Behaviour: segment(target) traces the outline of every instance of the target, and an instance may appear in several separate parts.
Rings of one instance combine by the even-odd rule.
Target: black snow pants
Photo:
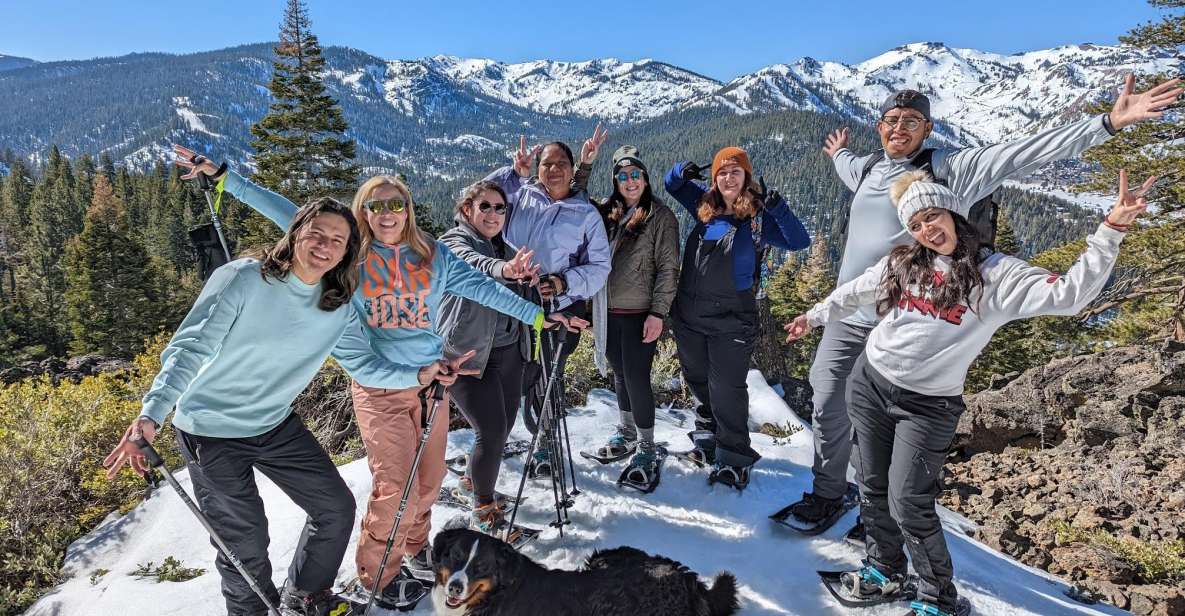
[[[268,522],[255,480],[256,469],[274,482],[308,516],[288,571],[288,582],[298,590],[314,592],[332,587],[347,547],[355,519],[355,499],[331,459],[294,412],[278,426],[258,436],[243,438],[219,438],[195,435],[175,430],[180,452],[188,467],[200,509],[229,548],[234,551],[274,604],[278,605],[279,596],[272,579],[272,568],[268,556]],[[267,609],[231,562],[219,551],[215,564],[222,578],[222,589],[229,616],[266,615]]]
[[[857,451],[857,476],[861,497],[861,514],[867,533],[867,548],[869,561],[885,574],[905,573],[907,568],[906,549],[919,579],[918,597],[953,612],[956,606],[957,592],[953,582],[953,567],[935,505],[940,486],[940,477],[959,419],[965,408],[962,396],[930,396],[906,390],[893,384],[869,365],[865,355],[861,355],[852,370],[849,406],[854,432],[853,441]]]

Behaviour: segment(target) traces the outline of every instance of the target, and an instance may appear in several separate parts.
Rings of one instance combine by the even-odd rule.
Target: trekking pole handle
[[[138,447],[145,456],[150,466],[154,468],[164,465],[164,460],[150,443],[142,437],[132,440],[132,443]]]

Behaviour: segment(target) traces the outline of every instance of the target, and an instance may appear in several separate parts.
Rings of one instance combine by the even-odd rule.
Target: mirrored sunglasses
[[[635,169],[627,173],[628,172],[623,171],[617,173],[616,178],[618,182],[624,182],[630,179],[636,180],[642,178],[642,173],[639,169]]]
[[[488,213],[492,208],[495,214],[504,215],[508,206],[504,203],[492,203],[484,201],[476,204],[481,213]]]
[[[407,207],[407,202],[400,198],[392,198],[383,200],[372,200],[364,203],[364,207],[374,214],[379,214],[386,210],[395,213],[403,213]]]

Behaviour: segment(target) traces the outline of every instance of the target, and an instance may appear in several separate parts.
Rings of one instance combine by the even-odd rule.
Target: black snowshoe
[[[695,430],[687,433],[693,444],[693,448],[686,451],[670,452],[673,456],[701,468],[707,467],[715,463],[715,437],[713,432],[705,430]]]
[[[871,565],[866,565],[860,569],[847,571],[817,571],[824,585],[833,597],[846,607],[861,608],[896,602],[913,600],[916,596],[916,578],[899,574],[887,576]]]
[[[947,611],[942,609],[931,603],[924,601],[912,601],[910,604],[910,611],[906,612],[903,616],[970,616],[971,612],[971,606],[969,601],[963,597],[958,597],[955,611]]]
[[[582,457],[604,464],[612,463],[628,457],[633,454],[639,444],[636,435],[632,438],[619,429],[605,444],[591,451],[579,451]]]
[[[654,445],[642,445],[626,467],[618,480],[617,485],[632,488],[646,494],[652,493],[657,487],[660,479],[662,465],[668,454],[665,447]]]
[[[346,598],[336,594],[329,590],[313,593],[307,593],[295,590],[286,586],[281,595],[279,610],[281,616],[351,616],[362,613],[364,605],[358,605]]]
[[[435,583],[435,573],[434,568],[435,564],[432,558],[432,548],[431,544],[426,544],[416,555],[411,557],[405,556],[403,560],[404,569],[414,578],[424,584],[425,587],[432,587]]]
[[[552,474],[552,453],[549,448],[541,448],[536,450],[526,462],[526,470],[528,478],[533,479],[543,479],[550,478]]]
[[[422,581],[415,578],[407,567],[401,567],[399,574],[388,583],[374,600],[375,604],[384,609],[403,612],[410,611],[416,608],[417,604],[429,594],[428,589]],[[354,610],[350,616],[361,615],[370,598],[370,589],[362,585],[360,581],[356,579],[340,595],[354,605]]]
[[[450,472],[461,477],[468,471],[469,453],[462,454],[446,459],[446,465]],[[516,440],[507,442],[503,450],[503,459],[508,459],[522,454],[528,451],[530,447],[530,440]]]
[[[751,465],[741,466],[736,466],[716,463],[708,478],[708,484],[713,485],[719,483],[732,487],[739,491],[743,491],[749,484]]]
[[[473,495],[461,485],[454,486],[443,486],[440,490],[437,503],[467,511],[473,511]],[[521,502],[510,495],[495,491],[495,499],[503,511],[508,511],[514,507],[516,503]],[[526,499],[525,495],[522,500]]]
[[[822,499],[811,493],[804,493],[802,500],[791,504],[769,516],[772,521],[806,536],[813,536],[825,532],[849,511],[859,505],[859,492],[855,484],[849,483],[847,492],[839,499]]]

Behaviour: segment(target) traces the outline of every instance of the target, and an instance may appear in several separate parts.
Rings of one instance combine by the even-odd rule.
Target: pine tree
[[[356,182],[359,169],[352,162],[355,156],[355,141],[343,137],[348,127],[340,107],[334,99],[326,94],[323,79],[325,63],[317,37],[311,31],[307,8],[301,0],[288,0],[275,52],[278,57],[273,66],[273,76],[269,86],[273,101],[266,116],[251,128],[257,168],[253,180],[284,195],[299,204],[316,195],[348,192]],[[246,239],[274,239],[280,235],[269,222],[264,228],[249,228],[252,234],[264,237]]]
[[[1168,337],[1185,342],[1185,215],[1185,182],[1181,181],[1185,174],[1185,115],[1178,112],[1159,121],[1147,122],[1128,128],[1106,143],[1087,152],[1084,159],[1100,167],[1083,189],[1114,192],[1120,168],[1131,171],[1133,185],[1150,175],[1168,179],[1159,183],[1150,198],[1159,209],[1126,238],[1114,284],[1085,316],[1094,316],[1110,310],[1121,309],[1110,329],[1127,342]],[[1179,12],[1185,5],[1185,0],[1148,0],[1151,5],[1175,12],[1156,22],[1137,27],[1120,39],[1126,43],[1143,47],[1155,47],[1180,51],[1185,45],[1185,15]],[[1138,88],[1146,88],[1174,75],[1139,77]],[[1094,111],[1110,111],[1108,104],[1098,106]]]
[[[787,259],[772,276],[767,291],[771,300],[771,311],[776,323],[784,325],[822,300],[835,288],[835,279],[831,271],[831,260],[827,242],[817,241],[812,244],[807,260],[800,265],[797,258]],[[786,354],[790,375],[798,378],[806,379],[820,338],[817,332],[786,346]]]
[[[1004,208],[1000,207],[997,212],[997,228],[995,246],[996,251],[1007,255],[1016,256],[1021,253],[1021,248],[1011,225],[1009,222],[1008,216]]]
[[[130,358],[143,349],[143,339],[155,333],[160,327],[161,300],[157,283],[158,274],[146,251],[129,230],[126,213],[104,173],[94,175],[92,203],[86,214],[84,229],[68,246],[65,263],[67,269],[68,289],[66,296],[70,327],[73,334],[71,349],[79,353],[91,353]]]
[[[61,257],[70,238],[77,234],[80,223],[77,217],[73,200],[73,176],[68,163],[55,146],[50,153],[44,177],[33,189],[29,203],[28,241],[23,243],[21,259],[23,264],[17,283],[30,291],[29,302],[39,309],[29,314],[30,327],[36,331],[36,337],[49,355],[63,355],[66,351],[69,337],[64,298],[66,286]]]

